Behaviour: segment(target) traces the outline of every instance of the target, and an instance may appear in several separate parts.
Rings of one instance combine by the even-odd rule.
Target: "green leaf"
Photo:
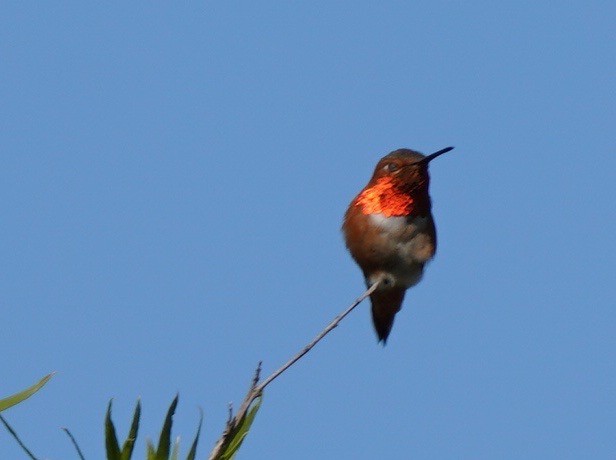
[[[51,378],[55,373],[51,373],[46,376],[42,378],[39,382],[32,386],[27,389],[5,398],[0,400],[0,412],[5,410],[23,401],[31,396],[43,387]]]
[[[168,460],[170,453],[171,438],[172,418],[175,412],[178,403],[179,395],[176,395],[172,402],[170,406],[162,428],[159,440],[158,447],[155,453],[156,457],[154,458],[157,460]]]
[[[107,460],[130,460],[133,451],[134,445],[137,435],[139,424],[141,409],[140,400],[137,401],[129,433],[123,445],[121,451],[120,449],[116,433],[115,427],[111,418],[112,400],[109,401],[105,422],[105,441],[107,456]]]
[[[179,454],[180,441],[178,436],[175,442],[173,448],[173,449],[169,458],[169,460],[178,460]]]
[[[157,460],[157,455],[155,447],[152,442],[152,441],[148,439],[147,444],[147,460]]]
[[[239,423],[236,429],[231,435],[231,439],[226,447],[220,456],[221,460],[233,460],[243,441],[249,431],[258,410],[262,402],[262,396],[258,396],[253,404],[251,408]]]
[[[139,425],[141,410],[141,406],[140,401],[138,398],[136,405],[131,425],[128,436],[123,444],[121,454],[121,460],[130,460],[133,452],[135,442],[137,437]]]
[[[107,460],[122,460],[121,454],[118,442],[114,425],[111,418],[112,399],[109,402],[105,420],[105,441],[107,457]]]
[[[195,438],[193,442],[190,450],[187,457],[187,460],[195,460],[198,441],[199,439],[202,426],[203,418],[203,413],[200,409],[200,419],[197,432]]]
[[[78,456],[79,456],[80,460],[85,460],[85,458],[75,438],[72,434],[68,429],[64,427],[64,428],[61,429],[66,433],[77,452]]]
[[[19,437],[13,428],[9,424],[4,417],[0,413],[0,420],[5,427],[17,442],[22,449],[31,460],[38,460],[31,451],[30,451]]]

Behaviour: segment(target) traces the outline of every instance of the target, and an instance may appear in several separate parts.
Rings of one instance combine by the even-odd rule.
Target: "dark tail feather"
[[[401,305],[405,294],[405,290],[399,289],[389,289],[387,290],[377,290],[371,295],[372,313],[373,323],[378,336],[379,341],[385,345],[393,324],[396,313],[401,309]]]

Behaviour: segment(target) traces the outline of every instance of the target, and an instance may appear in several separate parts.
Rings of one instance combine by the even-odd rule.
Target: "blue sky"
[[[199,453],[203,459],[222,430],[229,401],[240,402],[259,359],[268,375],[316,334],[363,290],[361,274],[345,251],[339,228],[347,203],[364,186],[380,156],[406,146],[428,153],[452,144],[456,149],[431,164],[433,207],[440,247],[421,284],[409,291],[386,347],[377,346],[366,302],[297,365],[272,384],[239,458],[366,458],[611,458],[616,448],[616,352],[615,197],[616,46],[613,2],[460,2],[223,2],[191,5],[157,4],[10,3],[0,6],[0,166],[0,287],[2,371],[0,395],[16,392],[52,370],[58,373],[41,393],[4,414],[38,456],[53,459],[77,458],[60,427],[69,427],[90,459],[103,457],[103,413],[112,396],[117,430],[125,434],[136,398],[144,405],[137,459],[142,457],[145,437],[157,437],[165,411],[176,392],[181,393],[174,431],[189,445],[202,407],[206,415]],[[0,432],[0,458],[22,458],[22,453],[6,432]]]

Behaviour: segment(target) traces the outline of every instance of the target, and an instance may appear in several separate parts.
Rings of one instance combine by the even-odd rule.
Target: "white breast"
[[[394,235],[398,234],[407,236],[405,237],[413,236],[416,231],[422,231],[426,229],[428,221],[428,217],[417,217],[409,218],[405,216],[400,216],[386,217],[381,213],[369,215],[371,222],[383,230],[383,232]]]
[[[397,284],[407,287],[414,285],[420,280],[424,264],[433,257],[433,242],[430,236],[425,233],[429,223],[429,217],[410,217],[403,216],[387,217],[382,214],[371,214],[370,218],[372,223],[380,229],[380,237],[375,244],[380,254],[398,261],[398,270],[394,270],[391,274],[395,279]]]
[[[370,218],[371,222],[385,231],[389,233],[397,233],[404,230],[407,224],[407,218],[403,216],[387,217],[381,213],[376,214],[370,214]]]

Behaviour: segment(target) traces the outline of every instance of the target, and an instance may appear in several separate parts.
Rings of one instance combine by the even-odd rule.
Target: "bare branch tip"
[[[228,404],[228,417],[227,424],[229,427],[232,423],[233,419],[233,404],[234,403],[230,402]]]
[[[255,372],[252,383],[252,389],[254,390],[257,386],[260,380],[260,377],[262,369],[262,361],[259,361],[256,369]]]

